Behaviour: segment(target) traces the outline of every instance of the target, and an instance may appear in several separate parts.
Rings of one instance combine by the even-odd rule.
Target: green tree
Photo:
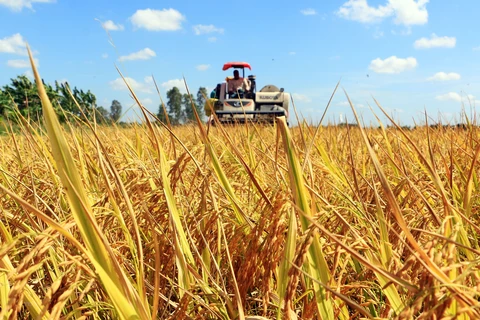
[[[11,100],[9,96],[8,96],[6,92],[0,88],[0,117],[4,117],[6,114],[7,110],[9,110],[9,106],[11,105]]]
[[[96,108],[95,109],[95,118],[97,122],[98,123],[106,124],[111,118],[111,114],[109,114],[108,110],[101,106],[100,106]]]
[[[168,91],[167,92],[167,97],[168,101],[167,102],[169,117],[171,124],[175,125],[180,123],[182,119],[182,95],[177,87],[174,87]]]
[[[206,88],[204,87],[200,87],[197,93],[196,105],[196,109],[200,119],[203,119],[204,115],[204,106],[206,102],[206,99],[208,99],[208,93]]]
[[[120,102],[116,100],[113,100],[110,109],[110,117],[113,121],[117,122],[120,119],[122,110],[122,106]]]
[[[90,90],[86,91],[79,89],[74,86],[73,91],[67,81],[60,84],[56,81],[55,83],[57,91],[59,95],[58,102],[62,109],[66,112],[68,117],[75,116],[83,119],[83,113],[89,120],[93,120],[93,113],[96,108],[96,97]]]
[[[73,113],[78,109],[73,99],[68,91],[69,87],[67,82],[58,83],[58,81],[55,81],[55,86],[56,90],[59,94],[59,97],[58,102],[63,109],[67,112]]]
[[[165,123],[167,122],[167,120],[165,112],[169,113],[168,112],[168,110],[166,110],[167,108],[163,102],[159,105],[159,110],[157,114],[158,119],[162,122]],[[164,109],[165,107],[165,111]]]
[[[94,94],[89,90],[86,92],[82,90],[79,90],[75,87],[73,92],[79,104],[81,109],[88,119],[92,118],[93,114],[92,114],[96,108],[96,98]]]
[[[184,122],[187,122],[195,120],[194,111],[193,113],[192,105],[192,101],[195,105],[195,99],[194,101],[193,95],[184,94],[182,97],[182,102],[183,116]]]
[[[22,115],[36,121],[40,119],[42,115],[42,106],[38,93],[36,83],[23,74],[11,80],[11,84],[7,85],[0,89],[0,115],[14,119],[13,114],[17,108]],[[84,112],[87,118],[91,120],[93,116],[93,112],[96,112],[96,97],[90,90],[86,91],[80,90],[75,87],[70,95],[70,88],[67,82],[59,84],[56,80],[54,86],[46,83],[42,80],[43,85],[50,100],[61,122],[66,121],[65,117],[77,116],[83,117],[80,110]],[[77,101],[79,106],[75,103],[74,99]]]
[[[35,93],[35,89],[32,83],[29,78],[23,75],[11,80],[11,84],[3,87],[2,94],[5,105],[4,105],[2,114],[8,117],[14,112],[15,107],[18,108],[22,115],[26,115],[29,104],[29,96],[32,103]]]
[[[12,114],[16,106],[20,112],[24,117],[29,117],[35,121],[39,120],[42,114],[42,108],[40,99],[38,95],[36,84],[33,82],[25,75],[21,75],[11,80],[11,84],[3,87],[2,99],[2,103],[6,103],[3,107],[2,113],[5,115]],[[58,93],[51,85],[47,84],[42,80],[44,86],[47,94],[52,101],[56,101],[58,97]]]

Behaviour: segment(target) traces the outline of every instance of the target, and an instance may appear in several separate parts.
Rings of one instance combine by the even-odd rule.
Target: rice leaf
[[[290,181],[290,186],[293,196],[294,201],[299,210],[309,217],[312,217],[310,206],[311,199],[309,199],[309,194],[306,188],[301,165],[295,152],[295,148],[284,116],[277,118],[284,145],[285,152],[288,160],[288,169]],[[330,279],[329,271],[318,236],[314,235],[312,243],[308,251],[308,256],[309,260],[306,264],[307,273],[325,285],[328,285]],[[313,283],[318,309],[323,319],[334,319],[334,312],[332,303],[324,287],[317,282]],[[300,218],[302,228],[304,232],[309,228],[310,224],[309,220],[302,215]]]
[[[177,207],[175,198],[173,194],[168,176],[169,168],[166,156],[161,146],[159,146],[160,156],[160,169],[162,178],[163,188],[169,210],[175,248],[177,268],[178,268],[178,278],[181,296],[183,298],[184,292],[189,290],[193,284],[194,280],[190,273],[188,265],[194,266],[195,262],[184,230],[182,224],[181,215]]]
[[[284,253],[282,260],[280,263],[278,275],[277,293],[279,298],[279,303],[277,311],[277,319],[281,319],[282,311],[282,304],[284,299],[286,295],[287,286],[289,281],[288,273],[290,266],[293,261],[295,257],[295,253],[297,234],[297,225],[296,218],[294,210],[291,210],[289,217],[289,221],[288,230]]]
[[[30,60],[42,105],[43,113],[47,130],[57,167],[58,173],[67,193],[67,199],[80,232],[89,252],[91,252],[92,261],[113,304],[122,319],[145,319],[149,318],[149,313],[123,272],[110,247],[97,224],[90,207],[90,201],[87,196],[68,144],[54,110],[48,97],[39,74],[36,68],[29,46],[27,45]]]
[[[413,236],[403,216],[398,203],[389,184],[376,154],[369,142],[369,141],[363,128],[360,123],[357,113],[347,93],[345,93],[358,124],[376,171],[384,192],[386,199],[390,206],[397,223],[405,234],[408,242],[412,248],[418,255],[418,259],[433,276],[450,290],[462,307],[466,307],[476,302],[473,298],[463,293],[456,287],[452,285],[452,281],[442,270],[426,253],[420,246]],[[443,201],[446,202],[446,198],[443,187],[436,171],[430,166],[429,167],[434,179],[435,183],[441,191]],[[478,315],[480,318],[480,311],[469,309],[466,311],[472,316]],[[445,208],[449,208],[449,204],[445,204]]]

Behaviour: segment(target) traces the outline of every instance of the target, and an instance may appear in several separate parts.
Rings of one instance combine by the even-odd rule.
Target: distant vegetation
[[[89,90],[85,91],[76,87],[71,88],[68,83],[55,81],[54,86],[43,82],[48,96],[61,123],[79,117],[83,120],[85,116],[91,122],[95,116],[96,123],[107,124],[114,122],[119,122],[122,115],[122,104],[117,100],[113,100],[108,112],[103,106],[98,106],[95,94]],[[7,119],[15,123],[18,119],[16,111],[24,117],[36,122],[41,119],[42,108],[36,85],[26,75],[20,75],[10,81],[11,83],[0,88],[0,122]],[[160,121],[166,122],[165,111],[168,116],[171,125],[175,125],[188,123],[194,119],[192,103],[195,107],[200,117],[204,115],[203,108],[208,94],[205,87],[200,87],[196,96],[181,93],[178,87],[174,87],[167,92],[167,100],[166,105],[160,104],[157,115]]]
[[[205,87],[199,87],[196,98],[191,94],[181,94],[180,90],[175,86],[166,93],[167,97],[167,102],[166,106],[160,105],[157,116],[160,121],[166,122],[166,117],[165,115],[167,112],[170,123],[174,125],[187,123],[195,119],[192,104],[196,109],[201,119],[204,115],[203,108],[208,94]]]
[[[76,87],[72,89],[67,82],[60,83],[56,80],[54,86],[43,82],[48,96],[52,102],[60,122],[80,116],[84,113],[88,120],[92,120],[95,115],[98,123],[107,122],[113,119],[118,119],[122,108],[120,102],[113,100],[110,114],[103,106],[98,106],[96,96],[89,90],[85,91]],[[15,111],[17,108],[21,115],[34,121],[38,121],[41,117],[42,113],[42,108],[36,85],[26,75],[21,75],[16,78],[12,79],[10,84],[0,88],[0,118],[16,121]]]
[[[477,126],[475,123],[463,124],[465,123],[458,123],[453,125],[451,124],[447,124],[436,123],[432,124],[429,124],[428,127],[432,129],[468,129],[466,128]],[[424,125],[416,125],[414,126],[404,125],[400,127],[403,129],[401,130],[410,130],[421,129],[427,127]],[[328,125],[326,126],[336,126],[341,128],[348,127],[358,127],[358,124],[354,123],[338,123],[340,124]],[[386,128],[395,128],[395,126],[387,125]]]

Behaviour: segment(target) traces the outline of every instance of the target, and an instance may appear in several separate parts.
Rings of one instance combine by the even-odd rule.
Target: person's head
[[[235,79],[238,79],[239,77],[239,71],[238,70],[234,70],[233,74]]]

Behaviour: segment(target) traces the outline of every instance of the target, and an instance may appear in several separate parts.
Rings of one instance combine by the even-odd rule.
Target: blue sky
[[[91,91],[97,96],[98,104],[108,109],[115,98],[122,103],[125,121],[135,119],[139,111],[126,89],[115,66],[126,76],[145,106],[156,114],[160,101],[152,80],[152,74],[163,96],[174,84],[184,91],[183,75],[194,94],[201,85],[211,89],[232,72],[221,70],[224,62],[231,61],[248,61],[251,65],[259,86],[274,84],[292,93],[297,111],[301,117],[313,122],[319,120],[338,81],[341,86],[334,99],[325,121],[354,120],[346,100],[344,88],[367,124],[376,121],[369,106],[384,120],[374,102],[373,97],[402,124],[422,123],[424,109],[432,119],[457,123],[462,109],[469,113],[480,98],[480,42],[477,19],[480,4],[478,0],[388,0],[274,1],[241,2],[225,1],[134,1],[0,0],[0,87],[10,83],[10,79],[22,74],[31,75],[25,49],[26,41],[34,52],[41,76],[48,82],[67,81],[72,86]],[[295,124],[295,117],[291,111],[291,121]]]

